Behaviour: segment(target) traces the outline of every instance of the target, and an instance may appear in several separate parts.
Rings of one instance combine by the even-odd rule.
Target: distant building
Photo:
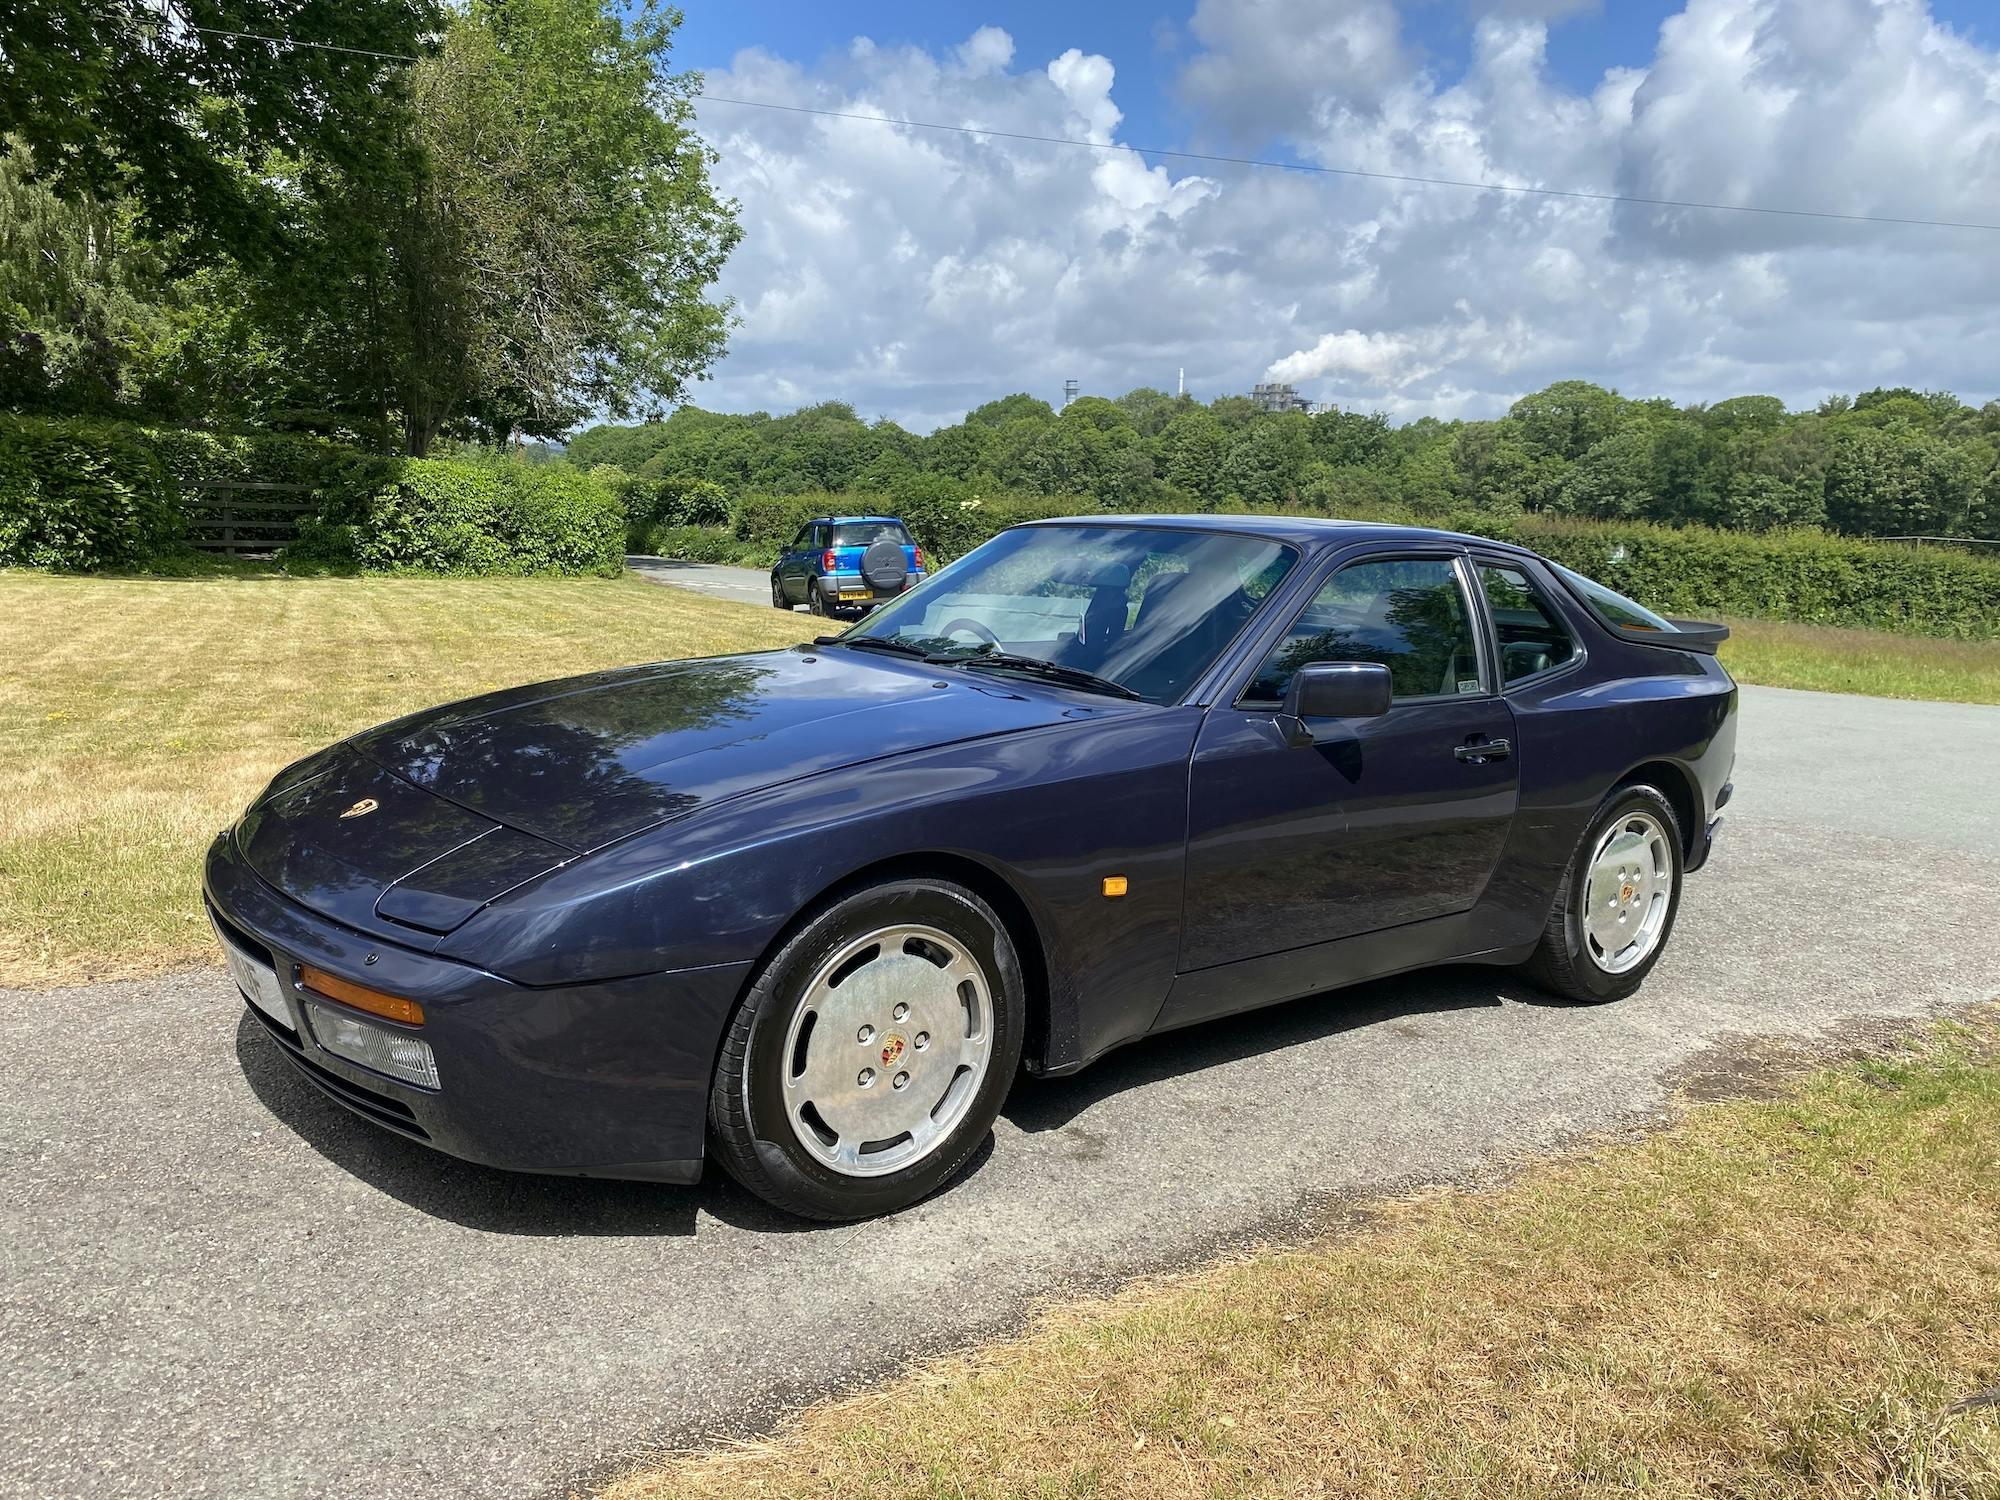
[[[1079,392],[1079,382],[1075,379],[1068,379],[1064,381],[1063,392],[1063,406],[1065,407],[1077,399]]]
[[[1313,403],[1299,395],[1294,386],[1289,383],[1261,383],[1253,387],[1250,398],[1263,411],[1276,413],[1289,412],[1311,412]]]

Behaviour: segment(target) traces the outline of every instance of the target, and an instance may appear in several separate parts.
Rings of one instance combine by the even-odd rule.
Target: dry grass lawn
[[[0,987],[136,974],[212,957],[212,941],[199,914],[197,866],[208,841],[283,764],[350,732],[415,708],[502,686],[624,663],[775,646],[808,637],[813,623],[630,580],[295,579],[274,575],[169,580],[76,578],[0,572],[0,762],[7,774],[0,805]]]
[[[2000,640],[1966,641],[1760,620],[1731,620],[1731,638],[1721,647],[1721,659],[1738,681],[1764,685],[1902,698],[2000,704]]]
[[[1992,1500],[2000,1485],[2000,1026],[1990,1017],[1917,1050],[1820,1074],[1777,1102],[1703,1105],[1665,1133],[1531,1172],[1493,1193],[1435,1195],[1392,1207],[1372,1228],[1319,1249],[1267,1254],[1049,1314],[1023,1339],[927,1364],[871,1394],[814,1408],[770,1441],[680,1457],[612,1483],[599,1500],[767,1497],[1009,1497],[1382,1497],[1755,1497],[1759,1500]]]

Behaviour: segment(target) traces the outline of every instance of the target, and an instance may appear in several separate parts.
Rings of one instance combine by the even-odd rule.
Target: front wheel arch
[[[859,889],[896,880],[934,878],[964,886],[987,903],[1006,928],[1019,960],[1026,1002],[1023,1058],[1037,1064],[1044,1058],[1054,1019],[1050,960],[1043,921],[1011,878],[989,865],[965,855],[938,851],[916,851],[880,859],[850,871],[801,899],[792,917],[773,934],[750,966],[735,1002],[739,1007],[768,962],[817,911]],[[711,1079],[719,1061],[722,1042],[719,1037],[710,1070]]]

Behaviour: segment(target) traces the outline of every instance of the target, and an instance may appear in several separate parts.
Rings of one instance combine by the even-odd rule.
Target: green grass
[[[1991,1013],[1901,1053],[1823,1071],[1776,1101],[1703,1105],[1651,1138],[1533,1169],[1495,1192],[1433,1194],[1387,1207],[1371,1229],[1308,1249],[1269,1253],[1136,1288],[1110,1301],[1049,1311],[1026,1337],[928,1363],[873,1392],[813,1408],[771,1440],[651,1465],[609,1485],[600,1500],[903,1496],[963,1500],[1042,1496],[1216,1500],[1255,1497],[1737,1497],[1741,1500],[1973,1500],[2000,1494],[2000,1410],[1962,1403],[2000,1384],[2000,1026]]]
[[[239,565],[181,578],[88,578],[0,572],[0,756],[9,789],[0,803],[0,985],[38,984],[140,973],[214,957],[198,903],[198,867],[203,848],[278,768],[308,751],[402,712],[481,691],[619,664],[777,646],[808,637],[815,622],[626,579],[299,578]]]
[[[1738,681],[1754,684],[1900,698],[2000,704],[2000,640],[1966,641],[1760,620],[1730,620],[1731,638],[1721,647],[1721,659]]]

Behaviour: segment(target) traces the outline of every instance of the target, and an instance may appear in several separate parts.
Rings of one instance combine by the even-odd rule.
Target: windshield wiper
[[[1133,701],[1145,701],[1143,695],[1117,682],[1082,669],[1063,665],[1039,658],[1004,652],[992,651],[983,654],[959,657],[934,657],[930,660],[967,667],[985,667],[1016,671],[1044,677],[1055,682]]]
[[[892,637],[853,637],[823,635],[815,638],[814,644],[823,646],[837,644],[855,649],[869,649],[913,657],[922,660],[930,660],[930,653],[926,648]]]

